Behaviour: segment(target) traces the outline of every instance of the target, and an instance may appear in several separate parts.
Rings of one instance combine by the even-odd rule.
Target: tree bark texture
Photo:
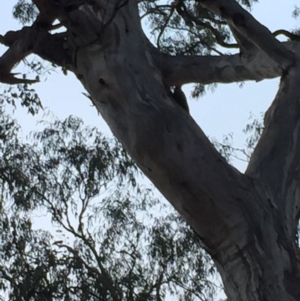
[[[234,1],[226,0],[197,1],[215,13],[222,15],[233,29],[254,45],[245,55],[204,56],[171,56],[163,54],[150,43],[142,30],[136,1],[112,1],[106,6],[107,1],[95,0],[93,5],[79,2],[77,9],[57,11],[58,17],[67,29],[67,35],[44,33],[34,24],[30,30],[37,41],[30,51],[51,62],[65,67],[74,72],[88,92],[94,104],[114,133],[142,170],[180,214],[184,217],[199,236],[216,264],[224,282],[226,293],[230,301],[300,301],[300,267],[297,247],[295,243],[300,205],[299,177],[300,159],[300,91],[299,87],[300,69],[300,44],[296,42],[280,43],[260,24]],[[281,76],[281,83],[277,94],[265,117],[265,130],[253,154],[246,172],[242,174],[226,162],[214,148],[204,133],[187,112],[174,102],[170,87],[192,82],[207,83],[221,82],[225,83],[248,80],[260,80]],[[10,49],[17,48],[16,40],[20,30],[4,37]],[[4,59],[0,60],[0,65],[5,63]],[[61,4],[67,6],[67,0]]]

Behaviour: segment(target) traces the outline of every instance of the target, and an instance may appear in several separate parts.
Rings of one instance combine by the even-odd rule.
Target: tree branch
[[[298,222],[298,215],[300,206],[299,189],[299,181],[300,159],[299,153],[300,145],[300,106],[299,102],[300,96],[299,84],[300,68],[293,68],[289,73],[282,78],[279,89],[275,99],[265,115],[265,128],[261,137],[252,155],[247,169],[246,174],[256,178],[269,185],[274,195],[275,204],[282,219],[287,226],[291,237],[296,233],[296,229]]]
[[[228,48],[236,48],[239,46],[236,44],[230,44],[225,42],[224,39],[218,30],[213,27],[210,22],[207,22],[200,20],[191,13],[188,10],[185,5],[183,1],[182,1],[176,6],[176,10],[179,15],[185,20],[186,24],[192,26],[192,22],[193,22],[197,25],[207,29],[210,30],[215,37],[218,44],[223,47]]]
[[[31,80],[31,79],[16,78],[11,71],[13,67],[30,54],[34,53],[38,55],[42,58],[60,66],[68,68],[71,64],[72,60],[65,46],[66,40],[66,34],[62,33],[52,35],[43,29],[39,28],[38,23],[36,23],[30,27],[24,27],[23,29],[16,31],[10,31],[2,37],[3,44],[10,48],[0,57],[0,82],[11,84],[29,83],[29,84],[38,82],[38,79]]]
[[[9,46],[9,48],[0,58],[0,81],[4,83],[12,84],[27,83],[34,83],[39,81],[37,80],[31,80],[15,78],[14,74],[10,73],[14,66],[18,63],[28,55],[32,53],[32,50],[35,40],[38,39],[38,31],[36,27],[24,27],[22,30],[14,32],[9,30],[2,39],[4,45]]]
[[[251,52],[246,54],[248,56],[233,55],[211,56],[186,56],[180,55],[174,56],[170,56],[160,53],[157,49],[150,45],[152,54],[156,64],[163,74],[165,82],[170,86],[180,85],[194,82],[203,84],[218,83],[229,83],[250,80],[260,81],[265,79],[275,78],[282,75],[282,71],[278,66],[268,55],[258,48],[252,48]],[[288,51],[293,52],[297,55],[300,55],[300,43],[294,41],[292,42],[282,42],[282,47],[288,48]]]
[[[236,1],[232,0],[196,0],[203,6],[226,19],[227,23],[232,26],[241,34],[247,39],[253,43],[262,50],[280,66],[284,70],[290,67],[295,61],[295,56],[282,45],[272,34],[266,27],[261,24],[250,14],[239,5]]]
[[[47,33],[41,37],[37,42],[34,47],[33,52],[34,53],[44,59],[51,62],[56,65],[67,68],[71,71],[72,67],[73,60],[67,47],[67,34],[65,33],[53,34]]]

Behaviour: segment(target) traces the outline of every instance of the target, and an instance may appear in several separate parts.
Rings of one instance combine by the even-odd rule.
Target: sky
[[[219,84],[214,92],[208,91],[205,96],[201,97],[199,100],[191,99],[191,86],[185,86],[184,90],[188,99],[190,110],[192,116],[208,136],[215,138],[221,141],[224,135],[233,132],[234,146],[244,148],[246,137],[242,130],[249,121],[250,112],[257,117],[268,108],[275,96],[278,86],[278,79],[274,80],[265,80],[258,83],[254,82],[245,82],[241,89],[237,83],[229,84]],[[83,119],[86,125],[96,126],[101,131],[106,134],[111,135],[110,130],[91,103],[82,93],[85,91],[78,80],[72,74],[65,76],[58,70],[56,70],[40,83],[34,86],[40,97],[44,107],[48,108],[56,116],[61,119],[74,115]],[[297,2],[296,0],[261,0],[260,3],[254,5],[252,13],[257,20],[261,22],[272,31],[279,29],[292,30],[300,26],[300,20],[296,20],[292,18],[292,12]],[[0,34],[4,34],[9,30],[14,30],[21,28],[21,24],[12,19],[11,13],[13,4],[17,1],[8,1],[2,0],[0,14]],[[24,137],[31,131],[35,130],[37,126],[37,121],[42,119],[43,115],[41,114],[33,118],[31,115],[27,114],[25,109],[19,106],[13,115],[22,127]],[[234,165],[242,171],[245,169],[245,163],[235,161]],[[0,53],[3,53],[5,48],[0,46]]]

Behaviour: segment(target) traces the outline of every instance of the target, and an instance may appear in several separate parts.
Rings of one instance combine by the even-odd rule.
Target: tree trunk
[[[296,251],[291,229],[287,224],[291,215],[284,215],[278,205],[282,196],[272,190],[268,180],[264,185],[249,172],[250,176],[242,174],[226,163],[222,157],[218,154],[194,120],[174,102],[167,86],[170,82],[163,73],[163,69],[156,63],[160,61],[141,29],[136,5],[132,2],[120,9],[112,23],[108,25],[103,34],[103,43],[93,42],[93,38],[84,33],[80,34],[81,28],[73,28],[81,40],[76,42],[87,46],[76,48],[76,59],[73,68],[79,79],[90,94],[95,105],[116,136],[138,164],[141,169],[195,230],[205,244],[207,250],[215,262],[222,276],[228,298],[233,301],[272,301],[276,300],[295,301],[300,300],[300,276],[299,263],[296,259]],[[294,198],[298,195],[294,189],[286,198]],[[293,137],[298,138],[299,126]],[[271,140],[276,144],[275,140],[267,138],[267,144]],[[91,13],[84,10],[85,17]],[[259,158],[263,158],[265,154],[258,154]]]
[[[300,269],[295,238],[300,205],[299,191],[300,109],[300,91],[297,86],[300,73],[298,57],[292,51],[300,53],[299,46],[291,43],[287,45],[271,40],[275,47],[261,46],[255,35],[248,34],[247,28],[258,26],[255,22],[241,28],[231,18],[230,9],[234,10],[235,6],[229,7],[225,15],[229,23],[254,44],[249,60],[242,56],[198,57],[171,57],[162,54],[149,43],[142,30],[136,1],[129,0],[117,9],[111,0],[104,15],[86,4],[67,13],[66,25],[69,35],[64,49],[58,49],[55,58],[45,47],[50,39],[37,33],[40,43],[33,51],[41,56],[56,63],[67,63],[89,93],[94,104],[114,133],[141,169],[198,234],[216,264],[224,282],[226,293],[230,301],[300,301]],[[241,80],[266,78],[279,76],[283,69],[285,73],[278,94],[267,114],[264,133],[253,155],[246,173],[242,174],[224,160],[189,114],[174,102],[169,87],[192,81],[207,82],[229,82]],[[220,7],[213,6],[222,2],[222,13],[232,1],[213,1],[199,1],[217,13]],[[63,53],[66,48],[69,55],[58,56],[58,50]],[[51,45],[61,45],[56,38]],[[95,1],[99,7],[103,6],[102,1]],[[269,33],[262,31],[265,36]]]

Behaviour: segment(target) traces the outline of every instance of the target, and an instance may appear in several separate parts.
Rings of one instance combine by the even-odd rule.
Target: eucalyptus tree
[[[16,77],[11,71],[16,64],[30,54],[35,54],[68,72],[73,72],[85,88],[88,96],[116,136],[140,168],[195,231],[214,261],[222,277],[228,299],[234,301],[261,301],[278,300],[295,301],[300,299],[300,271],[298,246],[296,240],[300,206],[299,193],[299,114],[300,110],[298,80],[300,74],[299,59],[299,37],[294,33],[281,29],[273,33],[248,12],[252,1],[216,0],[178,0],[174,1],[100,0],[33,0],[17,2],[14,15],[28,24],[19,30],[3,33],[1,40],[8,48],[0,60],[1,72],[0,81],[9,84],[34,84],[38,79]],[[195,95],[199,94],[207,84],[238,82],[249,80],[257,81],[277,77],[282,77],[276,97],[264,116],[264,130],[251,156],[245,173],[241,173],[233,167],[217,152],[201,129],[184,109],[178,105],[172,89],[187,83],[196,83]],[[155,45],[150,42],[141,24],[141,18],[147,18],[150,28],[157,39]],[[290,41],[283,43],[276,38],[278,34],[285,34]],[[223,54],[223,48],[239,50],[237,54]]]

